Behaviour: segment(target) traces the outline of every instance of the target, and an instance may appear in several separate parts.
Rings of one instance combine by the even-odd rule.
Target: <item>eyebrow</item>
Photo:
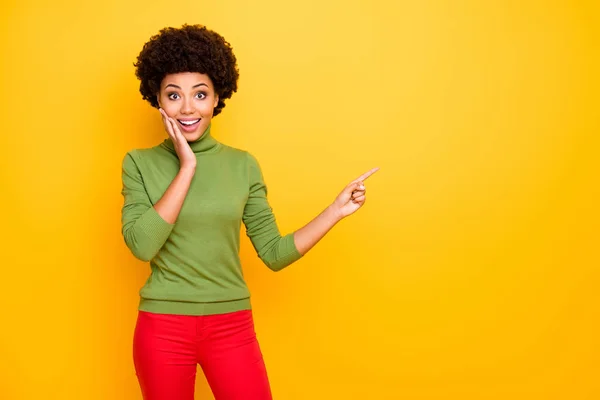
[[[174,84],[169,84],[165,86],[165,88],[169,87],[173,87],[178,89],[181,90],[181,87],[178,86]],[[205,86],[208,87],[208,85],[204,83],[200,83],[198,84],[197,84],[192,87],[193,89],[201,86]]]

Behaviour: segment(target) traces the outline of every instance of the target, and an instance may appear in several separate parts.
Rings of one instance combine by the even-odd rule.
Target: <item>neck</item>
[[[212,137],[211,132],[211,124],[209,124],[207,128],[201,136],[196,140],[192,142],[188,142],[193,152],[196,154],[210,153],[218,150],[220,143]],[[176,154],[174,144],[171,138],[168,138],[161,144],[172,152]]]

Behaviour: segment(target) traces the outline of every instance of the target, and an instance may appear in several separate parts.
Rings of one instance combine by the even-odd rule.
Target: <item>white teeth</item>
[[[187,125],[186,126],[192,125],[198,122],[199,120],[198,118],[197,120],[189,121],[180,121],[182,120],[178,121],[183,125]]]

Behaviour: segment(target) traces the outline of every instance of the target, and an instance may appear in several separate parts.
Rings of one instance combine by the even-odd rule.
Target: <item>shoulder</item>
[[[124,166],[134,164],[138,164],[146,160],[150,160],[168,155],[168,151],[161,145],[163,144],[159,144],[154,146],[145,148],[134,148],[127,151],[124,156],[122,161]]]
[[[244,172],[247,176],[250,182],[259,183],[263,181],[263,175],[262,170],[257,157],[248,150],[232,147],[233,146],[224,145],[223,152],[224,153],[236,158],[235,163],[242,168]]]
[[[247,150],[238,148],[228,145],[222,144],[223,149],[223,153],[231,157],[235,158],[249,166],[258,166],[258,160],[252,153]]]
[[[127,150],[122,159],[122,165],[124,169],[132,167],[136,165],[138,160],[138,155],[139,149],[132,149],[128,151]]]

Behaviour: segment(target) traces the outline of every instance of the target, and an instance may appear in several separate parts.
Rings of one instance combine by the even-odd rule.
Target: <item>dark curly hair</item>
[[[172,73],[189,72],[196,72],[208,75],[212,82],[219,99],[218,103],[213,112],[213,116],[218,115],[225,106],[225,100],[231,97],[233,93],[237,91],[237,83],[239,76],[236,58],[229,43],[219,34],[201,25],[191,25],[185,24],[180,28],[164,28],[146,42],[137,58],[135,74],[140,81],[140,93],[153,107],[158,108],[158,102],[156,97],[160,90],[160,85],[165,76]]]

